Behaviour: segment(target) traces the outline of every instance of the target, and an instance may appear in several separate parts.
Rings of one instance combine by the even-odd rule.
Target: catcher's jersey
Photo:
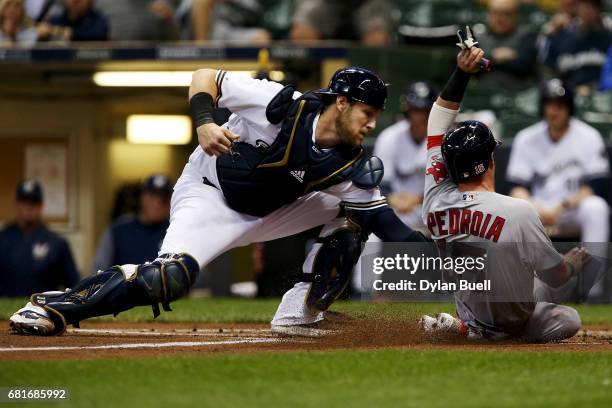
[[[418,143],[412,138],[410,131],[410,123],[406,120],[401,120],[382,131],[377,138],[374,150],[374,155],[378,157],[383,161],[385,168],[382,183],[386,184],[392,192],[405,192],[417,195],[422,195],[425,182],[426,142]]]
[[[555,205],[577,192],[581,185],[592,179],[608,176],[609,170],[609,165],[604,144],[601,136],[597,130],[578,119],[572,118],[566,133],[559,141],[555,142],[550,138],[547,123],[543,120],[519,132],[514,139],[507,172],[507,179],[522,185],[530,185],[533,198],[537,202],[543,205]]]
[[[488,256],[488,271],[491,275],[492,291],[504,294],[507,299],[525,299],[525,290],[530,295],[532,290],[534,273],[552,268],[562,261],[561,256],[553,247],[533,206],[526,201],[487,191],[460,191],[447,174],[447,170],[440,151],[444,133],[453,125],[457,112],[434,104],[428,123],[427,159],[423,212],[423,220],[432,234],[432,238],[440,243],[451,242],[486,243],[488,253],[494,252],[495,256]],[[479,327],[488,327],[492,331],[509,330],[524,323],[533,310],[534,302],[527,301],[510,304],[475,301],[468,291],[457,291],[455,297],[460,318],[468,323],[476,321]]]
[[[247,75],[232,73],[221,70],[215,75],[218,89],[217,106],[229,109],[233,113],[223,127],[240,136],[240,141],[256,146],[261,144],[271,145],[279,134],[282,124],[275,125],[269,122],[266,117],[266,108],[271,100],[282,90],[283,85],[271,81],[254,79]],[[373,207],[379,206],[385,201],[378,188],[367,190],[357,188],[350,180],[328,187],[324,192],[335,196],[344,202],[345,206],[350,206],[350,203],[371,203]],[[199,145],[189,157],[189,168],[215,186],[220,189],[216,166],[216,157],[207,155]],[[312,127],[312,137],[314,141],[319,115],[313,118]],[[369,205],[358,207],[365,210],[370,209]],[[294,99],[298,98],[301,94],[295,91]]]

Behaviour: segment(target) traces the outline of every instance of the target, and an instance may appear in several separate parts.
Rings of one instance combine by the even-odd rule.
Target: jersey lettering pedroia
[[[280,83],[264,80],[254,79],[247,75],[228,72],[220,70],[216,76],[218,95],[216,102],[218,107],[226,108],[233,113],[223,127],[240,136],[240,141],[256,146],[262,144],[271,145],[276,138],[281,128],[281,124],[276,125],[268,122],[265,111],[269,103],[283,87]],[[370,203],[378,205],[385,199],[378,188],[364,190],[357,187],[350,181],[346,181],[328,188],[322,191],[340,198],[348,208],[353,203]],[[200,178],[204,177],[215,186],[220,187],[217,175],[216,164],[216,157],[207,155],[199,145],[190,156],[186,171],[194,172]],[[313,121],[313,138],[319,116],[318,114]],[[301,94],[295,91],[294,99],[298,98]],[[367,207],[361,206],[355,209],[361,210]]]
[[[531,285],[535,273],[558,266],[562,259],[560,254],[554,249],[534,208],[529,202],[488,191],[460,191],[458,187],[449,177],[441,152],[443,136],[454,123],[458,111],[444,108],[436,103],[433,107],[428,121],[427,162],[423,209],[423,220],[435,241],[475,243],[487,243],[487,251],[495,255],[488,258],[488,271],[494,291],[502,293],[509,299],[525,299],[525,284]],[[511,316],[502,304],[477,301],[466,291],[457,291],[455,295],[459,317],[466,322],[473,322],[492,329],[519,324],[530,315],[533,306],[532,302],[517,302],[516,307],[523,312]]]
[[[597,130],[580,120],[572,118],[565,134],[557,143],[551,139],[546,122],[542,121],[524,129],[518,133],[514,140],[507,170],[507,178],[516,183],[527,186],[531,186],[532,195],[535,201],[542,205],[555,205],[576,193],[582,185],[590,180],[607,176],[609,172],[609,165],[604,144],[601,136]]]

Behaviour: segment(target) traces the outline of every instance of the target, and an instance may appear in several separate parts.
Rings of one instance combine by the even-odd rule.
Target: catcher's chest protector
[[[355,167],[364,155],[363,148],[340,145],[335,148],[324,151],[318,148],[312,140],[314,119],[323,107],[322,101],[313,93],[307,93],[295,101],[290,100],[279,134],[271,146],[258,147],[245,143],[239,142],[233,143],[232,152],[221,155],[217,160],[217,170],[219,182],[226,200],[230,207],[239,212],[255,216],[264,216],[310,192],[322,190],[351,178]]]

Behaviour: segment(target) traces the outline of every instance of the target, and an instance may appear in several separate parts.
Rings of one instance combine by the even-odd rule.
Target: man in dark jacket
[[[0,263],[0,297],[7,297],[28,296],[32,293],[58,289],[62,287],[70,287],[78,282],[79,276],[68,243],[61,237],[47,228],[42,221],[43,194],[40,184],[33,180],[26,180],[18,185],[16,197],[16,219],[0,232],[0,249],[3,259]]]

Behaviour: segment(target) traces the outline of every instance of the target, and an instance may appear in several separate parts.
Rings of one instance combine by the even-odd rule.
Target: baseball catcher
[[[387,84],[375,73],[359,66],[339,69],[333,76],[327,88],[302,94],[290,87],[221,70],[203,69],[195,72],[189,91],[190,104],[200,144],[191,155],[174,189],[171,204],[171,221],[157,260],[139,265],[118,265],[87,279],[65,292],[47,292],[32,295],[29,303],[10,318],[11,327],[17,334],[60,335],[68,324],[78,326],[79,322],[90,317],[118,313],[136,306],[150,305],[156,317],[160,312],[159,305],[169,311],[171,302],[187,294],[200,269],[220,254],[232,248],[288,236],[324,224],[321,236],[308,256],[303,268],[303,279],[285,294],[272,322],[272,330],[297,335],[301,326],[317,324],[324,318],[324,313],[345,288],[364,241],[371,232],[384,240],[399,242],[423,240],[422,236],[406,227],[389,207],[378,186],[383,174],[382,162],[378,158],[367,156],[361,144],[364,137],[376,127],[376,120],[384,109],[387,96]],[[225,107],[233,113],[222,127],[213,122],[214,107]]]

